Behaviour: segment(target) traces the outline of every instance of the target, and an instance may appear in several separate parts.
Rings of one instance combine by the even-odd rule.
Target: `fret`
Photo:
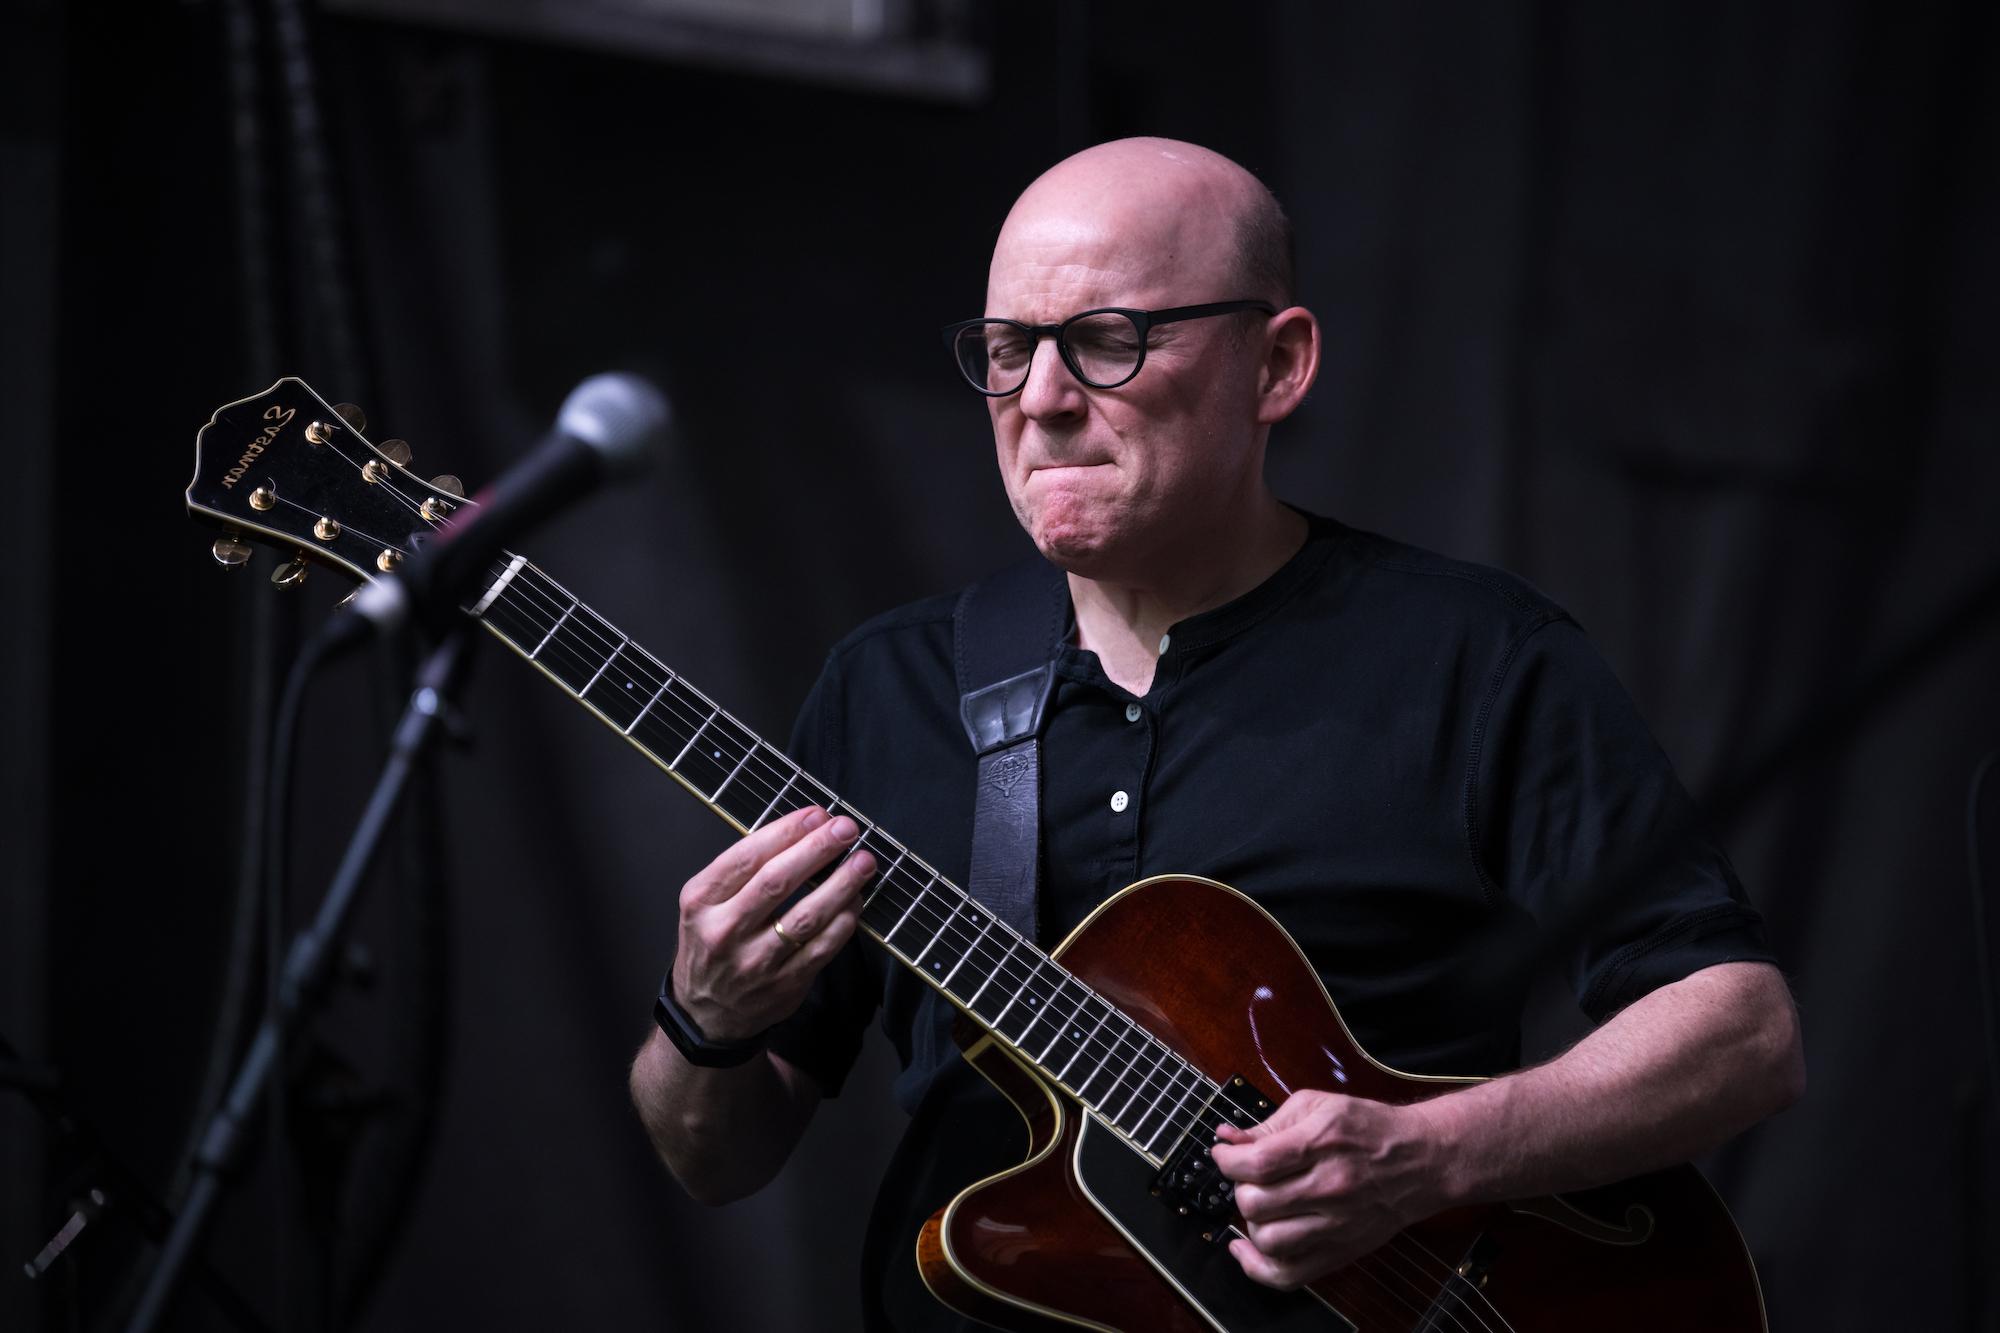
[[[880,926],[881,914],[874,911],[878,904],[888,904],[888,891],[895,887],[892,877],[907,855],[907,851],[897,846],[895,855],[890,861],[888,867],[877,874],[874,889],[863,891],[861,918],[878,936],[886,941],[887,932]],[[864,833],[858,841],[858,845],[865,845],[868,833]],[[873,848],[868,848],[880,861],[881,853]]]
[[[1169,1089],[1175,1093],[1172,1105],[1164,1109],[1160,1127],[1146,1142],[1147,1151],[1151,1151],[1153,1144],[1160,1134],[1169,1131],[1179,1122],[1189,1096],[1198,1092],[1206,1081],[1191,1069],[1179,1067]],[[1184,1077],[1189,1080],[1186,1087],[1181,1087],[1180,1082]]]
[[[1089,993],[1078,986],[1080,993],[1076,1006],[1062,1022],[1055,1025],[1055,1032],[1049,1041],[1035,1057],[1037,1063],[1046,1066],[1049,1055],[1059,1041],[1066,1037],[1073,1043],[1081,1043],[1084,1039],[1078,1020],[1082,1014],[1084,1006],[1090,998]],[[1063,987],[1076,984],[1066,979],[1058,985],[1057,999],[1062,998]],[[1055,1010],[1052,1004],[1046,1012],[1053,1014]]]
[[[976,1004],[979,998],[999,975],[1007,962],[1011,960],[1016,946],[1011,940],[1002,954],[998,963],[987,976],[980,986],[966,1002],[966,1008],[977,1014]],[[983,1014],[978,1014],[991,1027],[996,1020],[986,1020]]]
[[[1110,1115],[1113,1123],[1123,1125],[1125,1112],[1145,1089],[1150,1078],[1150,1070],[1121,1104],[1117,1112]],[[1140,1043],[1138,1056],[1128,1061],[1125,1073],[1119,1076],[1114,1092],[1123,1088],[1125,1077],[1136,1071],[1139,1060],[1154,1053],[1154,1047],[1142,1037]],[[1159,1065],[1155,1064],[1152,1069],[1157,1070]]]
[[[481,617],[492,604],[505,590],[527,563],[525,557],[516,555],[511,558],[501,574],[478,601],[468,610],[473,617]]]
[[[707,799],[712,803],[717,803],[722,793],[741,771],[750,758],[755,749],[754,744],[751,748],[747,749],[714,792],[709,795]]]
[[[1077,1043],[1076,1050],[1056,1073],[1057,1080],[1065,1079],[1078,1058],[1086,1052],[1091,1042],[1095,1041],[1113,1012],[1110,1006],[1098,1001],[1104,1010],[1088,1034]],[[1083,1085],[1079,1084],[1076,1089],[1081,1094]]]
[[[663,669],[650,662],[643,653],[624,639],[580,693],[585,702],[602,714],[622,734],[629,735],[650,698],[657,693],[652,682]]]
[[[561,615],[537,644],[527,655],[530,661],[536,660],[539,654],[556,632],[567,620],[571,614],[581,603],[572,598],[569,607],[563,611]]]
[[[944,975],[940,982],[940,986],[948,989],[953,978],[956,974],[972,956],[992,926],[992,920],[989,915],[980,926],[967,950],[953,967],[950,972]],[[977,921],[978,914],[974,916]]]
[[[706,793],[718,793],[749,752],[761,743],[715,705],[707,705],[707,716],[670,766],[676,774],[713,803]],[[697,710],[691,716],[703,716]]]
[[[606,669],[630,641],[621,634],[619,643],[605,659],[582,688],[578,692],[579,696],[587,696],[590,690],[603,675]]]
[[[1031,956],[1029,972],[1025,982],[991,1022],[992,1028],[1018,1047],[1022,1038],[1040,1016],[1041,998],[1032,992],[1040,970],[1040,960]],[[1003,1020],[1023,1001],[1022,1013],[1026,1015],[1026,1020],[1019,1032],[1010,1032],[1003,1025]]]
[[[1104,1054],[1100,1057],[1089,1075],[1076,1085],[1078,1092],[1101,1109],[1103,1100],[1115,1092],[1118,1086],[1118,1080],[1114,1074],[1103,1097],[1087,1092],[1091,1083],[1106,1072],[1112,1057],[1124,1043],[1128,1034],[1120,1031],[1106,1042]],[[1107,1018],[1116,1013],[1116,1009],[1108,1009]]]
[[[1165,1084],[1154,1092],[1145,1110],[1135,1122],[1132,1137],[1148,1150],[1171,1119],[1171,1112],[1185,1099],[1185,1090],[1180,1086],[1185,1070],[1165,1057],[1153,1073],[1165,1073]],[[1149,1075],[1148,1086],[1152,1081]]]
[[[536,605],[526,597],[515,595],[496,601],[483,618],[483,623],[506,642],[525,655],[527,645],[541,638],[547,631],[546,623],[535,615]]]
[[[1199,1125],[1202,1107],[1200,1098],[1204,1090],[1209,1087],[1207,1080],[1197,1071],[1190,1068],[1185,1071],[1191,1080],[1187,1088],[1181,1092],[1168,1116],[1168,1127],[1181,1126],[1190,1096],[1198,1098],[1193,1119]],[[1183,1127],[1180,1132],[1184,1134],[1189,1131]]]
[[[748,831],[757,827],[756,823],[791,785],[796,769],[787,758],[768,745],[753,738],[751,748],[711,800],[736,824]],[[775,785],[778,794],[766,797]]]
[[[884,942],[893,944],[893,936],[905,924],[921,902],[926,891],[937,882],[937,877],[934,873],[929,881],[920,885],[912,895],[910,902],[896,922],[883,936]],[[897,945],[899,953],[903,951]]]
[[[674,678],[674,673],[668,669],[666,677],[644,706],[640,708],[629,723],[623,728],[621,733],[629,737],[636,726],[647,715]]]
[[[580,698],[608,660],[607,653],[615,656],[621,635],[587,606],[578,600],[552,630],[540,651],[539,664]]]
[[[673,760],[667,765],[670,770],[676,770],[681,761],[688,755],[708,723],[714,721],[719,714],[719,709],[711,712],[701,727],[697,728]]]
[[[1051,1044],[1062,1036],[1067,1020],[1062,1016],[1063,990],[1068,980],[1059,973],[1054,993],[1038,1003],[1029,1005],[1032,1017],[1018,1036],[1024,1053],[1033,1052],[1044,1043],[1036,1030],[1045,1022],[1051,1026],[1051,1035],[1047,1040]],[[1036,1054],[1030,1056],[1037,1064],[1041,1064],[1041,1056]]]
[[[753,831],[763,826],[779,803],[790,790],[797,776],[796,769],[788,774],[784,782],[756,819],[749,824],[748,828]]]

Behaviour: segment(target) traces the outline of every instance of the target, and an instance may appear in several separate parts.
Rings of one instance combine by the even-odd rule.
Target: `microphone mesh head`
[[[595,375],[581,382],[564,401],[556,423],[560,432],[585,442],[600,454],[609,473],[626,476],[647,466],[656,440],[666,434],[672,415],[664,395],[648,381],[635,375],[614,372]]]

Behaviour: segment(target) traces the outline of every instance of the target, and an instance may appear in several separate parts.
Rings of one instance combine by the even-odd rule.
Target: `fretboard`
[[[1142,1152],[1158,1160],[1186,1133],[1216,1124],[1214,1082],[876,825],[522,557],[508,556],[495,566],[485,592],[467,608],[493,632],[731,824],[745,834],[808,804],[855,819],[861,831],[855,847],[872,855],[878,868],[862,899],[861,926],[893,955],[1046,1076],[1091,1108]]]

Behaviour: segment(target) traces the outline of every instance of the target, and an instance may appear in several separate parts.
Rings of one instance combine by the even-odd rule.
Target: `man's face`
[[[1078,575],[1128,580],[1141,576],[1151,553],[1201,524],[1201,517],[1259,480],[1261,445],[1256,421],[1257,341],[1242,324],[1259,316],[1247,313],[1169,324],[1152,330],[1139,374],[1114,390],[1086,387],[1065,366],[1051,337],[1038,343],[1027,382],[1016,395],[989,400],[1003,482],[1018,519],[1047,557]],[[1215,212],[1109,197],[1111,191],[1057,189],[1024,198],[1001,231],[990,272],[985,314],[1034,324],[1055,323],[1086,309],[1109,306],[1151,309],[1238,298],[1229,222]]]

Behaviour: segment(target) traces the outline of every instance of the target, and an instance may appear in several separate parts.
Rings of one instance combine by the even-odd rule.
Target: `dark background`
[[[18,1],[0,21],[0,328],[10,501],[0,588],[10,620],[0,870],[0,1031],[101,1135],[108,1158],[0,1094],[0,1327],[100,1326],[128,1295],[139,1194],[173,1191],[229,981],[233,929],[253,961],[315,901],[361,804],[397,697],[392,661],[346,663],[315,687],[302,747],[290,901],[279,924],[236,908],[268,778],[258,740],[298,630],[324,617],[340,579],[274,593],[271,554],[225,575],[181,509],[193,436],[214,408],[291,372],[415,445],[418,470],[489,480],[535,436],[575,379],[613,365],[655,374],[679,407],[681,445],[654,476],[574,512],[528,545],[540,563],[765,734],[782,736],[828,645],[872,611],[958,584],[1026,548],[997,487],[981,405],[955,381],[932,330],[978,310],[990,241],[1013,194],[1065,152],[1130,132],[1194,138],[1258,170],[1296,220],[1303,297],[1326,323],[1327,359],[1312,401],[1274,436],[1274,481],[1293,502],[1532,578],[1589,628],[1721,830],[1788,966],[1806,1022],[1808,1098],[1704,1163],[1750,1239],[1776,1329],[1998,1329],[1995,1123],[1967,873],[1968,782],[2000,737],[1999,37],[1991,4],[967,5],[917,24],[974,51],[977,77],[950,87],[831,60],[752,74],[730,59],[646,56],[336,12],[288,30],[289,4],[216,0],[100,9]],[[866,1201],[899,1124],[881,1078],[859,1073],[770,1191],[719,1212],[693,1206],[654,1165],[624,1097],[624,1070],[670,944],[678,885],[726,842],[725,826],[492,646],[465,703],[478,743],[445,759],[386,858],[362,924],[376,983],[342,996],[244,1190],[226,1203],[209,1254],[265,1321],[288,1327],[848,1327]],[[111,1180],[112,1207],[40,1283],[13,1277],[88,1187]],[[228,1326],[200,1295],[182,1323]]]

